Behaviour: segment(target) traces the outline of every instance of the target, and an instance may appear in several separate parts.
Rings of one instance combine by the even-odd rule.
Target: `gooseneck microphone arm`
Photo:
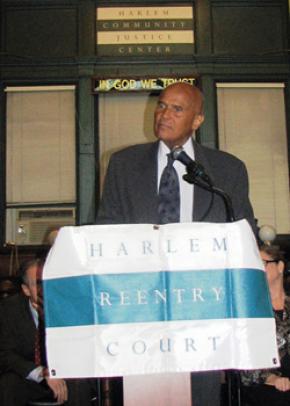
[[[192,177],[192,175],[188,173],[187,174],[183,176],[184,180],[185,180],[190,183],[194,184],[208,191],[216,194],[220,196],[222,199],[224,203],[226,211],[226,220],[227,222],[231,222],[235,221],[235,218],[233,210],[232,203],[230,196],[224,191],[223,190],[216,187],[215,186],[206,184],[197,178]]]
[[[179,161],[185,165],[187,173],[183,177],[184,180],[191,184],[194,184],[212,193],[214,193],[221,197],[225,205],[227,222],[231,222],[235,221],[231,198],[226,192],[221,189],[214,186],[211,178],[207,175],[203,166],[190,158],[182,148],[183,147],[177,146],[172,149],[172,155],[174,159]]]

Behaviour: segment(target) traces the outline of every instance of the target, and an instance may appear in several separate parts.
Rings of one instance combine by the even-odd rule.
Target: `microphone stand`
[[[189,165],[186,165],[187,174],[183,175],[183,179],[189,183],[194,184],[212,193],[214,193],[221,197],[225,205],[227,222],[231,222],[235,221],[231,198],[226,192],[221,189],[214,186],[212,181],[208,175],[204,176],[201,178],[199,173],[193,168]],[[227,389],[227,393],[228,397],[229,405],[234,405],[241,406],[241,398],[240,377],[238,371],[234,370],[226,370]]]
[[[200,179],[198,175],[192,171],[191,172],[190,166],[186,167],[187,171],[187,174],[183,175],[183,179],[189,183],[194,184],[212,193],[219,195],[222,199],[225,205],[227,222],[231,222],[235,221],[235,218],[233,210],[231,198],[230,197],[226,192],[219,188],[215,187],[209,177],[207,177],[208,179],[208,183]]]

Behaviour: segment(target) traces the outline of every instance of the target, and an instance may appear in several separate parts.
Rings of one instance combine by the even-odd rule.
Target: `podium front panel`
[[[172,373],[170,374],[161,374],[143,375],[124,377],[123,381],[124,401],[124,406],[185,406],[193,406],[191,400],[191,394],[190,373]]]

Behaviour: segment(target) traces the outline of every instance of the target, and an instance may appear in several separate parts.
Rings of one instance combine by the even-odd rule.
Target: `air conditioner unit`
[[[17,239],[17,243],[20,245],[37,245],[48,244],[48,236],[51,231],[56,230],[63,226],[71,225],[75,224],[75,208],[38,208],[36,209],[17,209],[16,219]]]

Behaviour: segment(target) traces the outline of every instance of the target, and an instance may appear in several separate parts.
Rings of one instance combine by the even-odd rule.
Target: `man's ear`
[[[28,289],[27,285],[23,284],[21,285],[22,289],[22,290],[25,296],[26,295],[28,297],[30,297],[31,296],[29,288]]]
[[[204,120],[204,115],[202,114],[198,114],[194,117],[192,125],[192,130],[194,131],[198,129],[200,127]]]

